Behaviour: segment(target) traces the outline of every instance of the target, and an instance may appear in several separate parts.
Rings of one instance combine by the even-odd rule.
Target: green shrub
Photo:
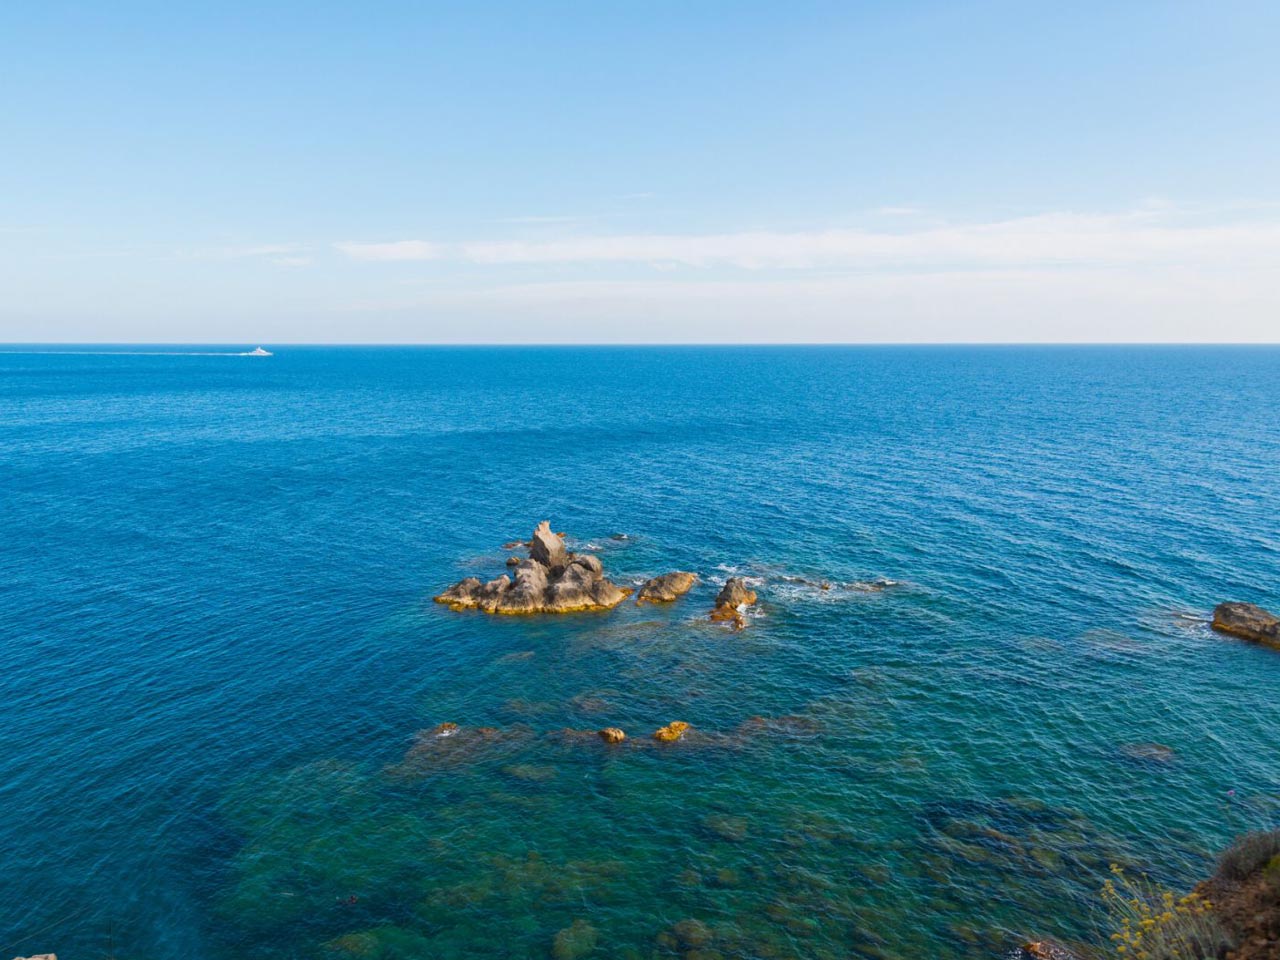
[[[1228,881],[1239,882],[1245,880],[1280,854],[1280,830],[1271,830],[1250,833],[1240,837],[1226,850],[1220,856],[1218,862],[1217,877]]]

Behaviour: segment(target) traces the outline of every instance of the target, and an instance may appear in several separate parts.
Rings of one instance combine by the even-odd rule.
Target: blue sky
[[[1280,5],[1273,2],[1015,2],[279,3],[8,2],[0,6],[0,341],[431,342],[1280,340]]]

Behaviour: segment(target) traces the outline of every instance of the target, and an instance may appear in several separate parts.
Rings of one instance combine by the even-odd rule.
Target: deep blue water
[[[280,349],[273,358],[0,353],[0,955],[55,950],[63,960],[267,957],[997,957],[1028,935],[1092,936],[1101,874],[1115,861],[1176,887],[1195,881],[1213,850],[1241,829],[1276,822],[1280,801],[1280,654],[1212,634],[1205,621],[1216,601],[1239,598],[1280,608],[1280,348],[1109,348]],[[700,572],[703,582],[677,604],[553,618],[488,618],[431,604],[434,592],[465,575],[497,576],[511,541],[546,517],[623,583],[679,567]],[[415,732],[445,722],[501,728],[493,744],[445,763],[403,764]],[[758,582],[759,614],[737,635],[704,620],[715,590],[734,571]],[[615,751],[549,734],[612,725],[628,730],[631,745]],[[690,722],[703,739],[653,750],[647,734],[672,719]],[[1172,761],[1134,759],[1134,743],[1172,747]]]

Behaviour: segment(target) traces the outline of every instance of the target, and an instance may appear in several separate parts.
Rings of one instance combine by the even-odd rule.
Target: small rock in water
[[[647,602],[656,603],[673,601],[688,592],[698,579],[695,573],[684,571],[675,571],[648,580],[640,588],[637,595],[637,604]]]
[[[626,734],[622,729],[614,727],[602,728],[598,733],[599,737],[607,743],[614,744],[623,742],[626,738]]]
[[[710,616],[710,620],[730,623],[736,631],[746,626],[746,620],[741,611],[741,607],[756,604],[757,594],[749,589],[741,578],[734,577],[728,579],[725,585],[715,599],[715,607]]]
[[[661,742],[674,742],[681,739],[690,726],[687,722],[677,721],[670,723],[654,732],[653,738]]]
[[[1236,602],[1227,602],[1218,605],[1215,609],[1211,626],[1215,630],[1275,648],[1280,650],[1280,618],[1262,608],[1252,604]]]
[[[1077,956],[1071,951],[1062,945],[1050,940],[1041,940],[1024,943],[1020,948],[1021,956],[1020,960],[1078,960]]]
[[[869,593],[880,592],[884,590],[889,586],[893,585],[892,582],[882,579],[868,581],[855,581],[847,585],[847,589],[852,591]]]

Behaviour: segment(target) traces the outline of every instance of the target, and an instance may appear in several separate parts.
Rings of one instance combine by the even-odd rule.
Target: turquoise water
[[[1204,618],[1222,598],[1280,604],[1280,348],[319,349],[282,348],[272,357],[0,354],[0,850],[0,952],[146,958],[1001,957],[1026,935],[1090,936],[1106,864],[1119,861],[1175,886],[1192,882],[1229,835],[1280,818],[1280,655],[1210,633]],[[553,618],[491,618],[430,603],[438,589],[466,575],[497,576],[512,541],[546,517],[623,584],[679,567],[700,572],[703,582],[677,604]],[[752,577],[762,601],[748,629],[735,635],[704,620],[718,586],[730,574]],[[621,749],[554,733],[619,725],[632,736]],[[672,719],[692,723],[696,737],[659,749],[647,735]],[[458,722],[463,734],[410,755],[416,731]],[[1150,741],[1173,748],[1172,760],[1142,759]]]

